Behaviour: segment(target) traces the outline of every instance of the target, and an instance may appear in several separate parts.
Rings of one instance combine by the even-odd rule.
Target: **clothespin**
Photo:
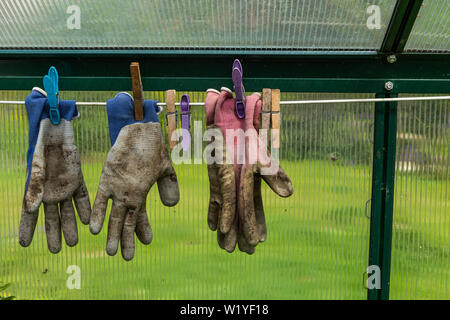
[[[134,105],[135,121],[141,121],[144,119],[143,110],[143,89],[140,70],[139,63],[137,62],[132,62],[130,65],[130,70],[132,83],[133,97],[134,101]]]
[[[176,122],[177,122],[175,105],[176,101],[176,90],[167,90],[166,93],[166,99],[167,115],[166,113],[167,119],[168,131],[169,145],[171,150],[176,146],[177,142],[178,141],[172,141],[172,135],[174,131],[175,131],[177,126]]]
[[[232,71],[232,78],[234,86],[234,88],[236,96],[236,112],[237,116],[241,119],[245,118],[245,99],[244,94],[245,96],[245,90],[242,83],[242,79],[243,73],[242,66],[239,60],[237,59],[236,59],[233,64]]]
[[[264,129],[269,130],[271,121],[271,113],[272,97],[272,93],[271,89],[265,88],[264,88],[262,92],[262,100],[261,121],[261,129]]]
[[[271,118],[272,140],[272,147],[278,149],[280,148],[280,124],[281,120],[280,115],[280,90],[278,89],[272,89],[271,94],[272,98],[271,109]]]
[[[59,85],[58,87],[59,77],[56,68],[52,66],[48,71],[48,75],[44,76],[43,80],[44,90],[46,91],[49,105],[50,108],[49,113],[50,120],[54,125],[58,125],[60,123],[59,102]]]
[[[189,131],[190,129],[190,98],[188,94],[184,94],[181,98],[180,102],[181,118],[181,125],[182,129]],[[184,151],[188,150],[190,146],[190,136],[189,134],[187,135],[183,133],[181,140],[181,144]]]

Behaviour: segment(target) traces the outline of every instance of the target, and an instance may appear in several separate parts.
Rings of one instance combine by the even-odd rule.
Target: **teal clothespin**
[[[49,70],[47,75],[43,77],[44,90],[46,91],[49,105],[50,109],[49,114],[51,122],[55,125],[57,125],[60,123],[59,102],[59,91],[58,82],[59,80],[58,73],[55,67],[51,66]]]

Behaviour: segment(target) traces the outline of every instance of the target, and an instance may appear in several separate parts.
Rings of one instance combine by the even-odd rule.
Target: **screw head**
[[[395,63],[397,60],[397,59],[396,55],[390,55],[388,56],[387,57],[387,62],[393,64],[391,63]]]
[[[393,82],[389,81],[385,83],[385,89],[389,91],[391,91],[394,87],[394,86]]]

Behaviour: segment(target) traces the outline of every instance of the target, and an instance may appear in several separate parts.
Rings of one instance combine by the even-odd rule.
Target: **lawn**
[[[95,298],[140,299],[294,299],[302,298],[321,299],[365,299],[366,293],[362,285],[362,275],[368,260],[369,220],[365,217],[364,206],[369,190],[370,170],[356,170],[318,161],[282,163],[294,182],[295,194],[289,199],[279,199],[264,185],[264,196],[269,232],[267,241],[257,247],[256,253],[251,256],[235,251],[232,255],[220,250],[216,243],[215,233],[209,231],[206,222],[208,187],[206,168],[202,165],[176,167],[181,193],[179,205],[167,209],[160,203],[156,188],[152,189],[148,203],[148,210],[155,236],[152,244],[148,246],[138,244],[134,260],[125,263],[120,256],[110,257],[105,254],[106,232],[105,228],[98,237],[91,235],[87,227],[79,224],[80,243],[74,248],[64,246],[60,254],[52,255],[47,249],[41,216],[33,243],[29,248],[20,248],[17,235],[22,194],[23,175],[16,173],[2,173],[0,205],[1,210],[0,275],[2,281],[13,283],[6,294],[11,294],[20,299],[91,299]],[[432,269],[425,273],[417,272],[426,267],[407,236],[395,236],[394,253],[393,288],[401,290],[406,284],[420,291],[416,294],[423,298],[449,298],[448,288],[442,287],[441,280],[448,281],[449,247],[439,248],[439,244],[448,243],[448,233],[442,233],[439,243],[434,243],[436,252],[432,257]],[[87,185],[93,200],[99,177],[102,161],[83,164]],[[81,268],[82,290],[66,289],[67,267],[75,264]],[[394,227],[398,232],[423,233],[422,238],[436,241],[436,237],[422,229],[419,221],[410,220]],[[448,215],[449,212],[435,211],[435,206],[449,206],[432,200],[427,213],[436,217],[430,223],[447,222],[441,229],[448,232],[449,220],[436,214]],[[439,181],[422,181],[430,188],[439,188]],[[401,210],[409,210],[398,202],[396,207]],[[424,254],[430,254],[432,247]],[[432,246],[431,242],[422,245]],[[413,285],[418,281],[420,286]]]

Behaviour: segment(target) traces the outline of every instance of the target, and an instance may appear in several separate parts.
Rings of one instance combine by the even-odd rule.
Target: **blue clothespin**
[[[51,66],[49,70],[47,75],[43,77],[44,90],[46,91],[49,105],[50,109],[49,112],[49,116],[51,121],[54,125],[58,125],[60,123],[59,102],[59,91],[58,82],[59,80],[58,73],[55,67]]]

